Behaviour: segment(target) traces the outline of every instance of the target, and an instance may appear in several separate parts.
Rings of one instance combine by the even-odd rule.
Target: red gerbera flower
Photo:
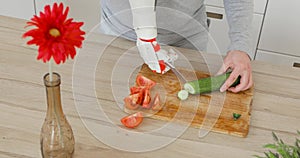
[[[31,20],[32,21],[27,22],[27,26],[36,26],[37,28],[30,30],[23,34],[23,38],[30,36],[32,37],[32,40],[28,41],[27,44],[30,45],[34,44],[38,46],[38,54],[37,59],[41,59],[45,62],[49,61],[52,56],[57,64],[64,62],[69,56],[73,59],[76,54],[76,50],[75,47],[80,48],[84,39],[83,35],[86,33],[79,28],[83,25],[83,22],[73,22],[73,18],[67,19],[69,8],[68,6],[64,11],[64,7],[62,3],[59,4],[55,3],[54,4],[51,11],[50,5],[46,5],[44,9],[44,13],[40,11],[40,15],[39,17],[35,15]]]

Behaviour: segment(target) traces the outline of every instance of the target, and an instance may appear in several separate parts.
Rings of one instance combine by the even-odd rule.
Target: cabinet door
[[[268,4],[264,22],[262,30],[261,37],[258,48],[264,50],[283,53],[292,55],[296,56],[300,56],[300,22],[299,18],[300,12],[300,0],[270,0]]]
[[[32,18],[35,13],[34,4],[34,0],[1,0],[0,11],[0,15],[8,16],[18,18],[30,20],[28,19]]]
[[[230,40],[228,36],[228,31],[229,29],[225,14],[225,10],[223,8],[219,8],[207,6],[207,12],[217,13],[218,14],[223,15],[223,18],[221,19],[210,18],[211,20],[209,31],[211,36],[209,40],[208,48],[207,52],[212,53],[216,53],[220,52],[223,55],[225,55],[230,42]],[[253,60],[254,56],[258,40],[263,17],[263,15],[258,14],[254,14],[252,26],[252,36],[253,40],[252,42],[253,52],[249,54]]]
[[[260,50],[257,51],[256,60],[258,60],[263,61],[271,63],[275,65],[282,65],[294,67],[300,67],[300,57],[293,56],[289,55],[280,54],[272,52],[271,52]]]

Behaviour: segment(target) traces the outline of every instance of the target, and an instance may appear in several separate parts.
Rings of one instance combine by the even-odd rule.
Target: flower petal
[[[72,18],[66,19],[69,11],[69,7],[64,8],[63,3],[58,4],[54,3],[51,9],[50,5],[44,6],[44,12],[40,12],[39,16],[34,15],[31,21],[27,22],[27,26],[33,26],[37,27],[28,31],[23,34],[23,38],[28,37],[32,37],[32,39],[27,42],[28,46],[34,44],[38,46],[38,53],[37,58],[38,60],[42,59],[45,62],[49,61],[52,57],[57,64],[64,63],[69,56],[73,59],[76,55],[76,51],[75,47],[80,48],[84,39],[85,32],[79,28],[85,23],[81,22],[73,22]],[[60,31],[60,36],[52,36],[49,34],[49,30],[54,28]]]

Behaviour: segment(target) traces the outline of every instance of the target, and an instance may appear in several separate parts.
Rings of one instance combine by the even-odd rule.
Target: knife
[[[170,68],[179,79],[181,83],[186,83],[187,81],[183,75],[176,69],[174,65],[168,62],[165,62],[166,65],[170,67]]]

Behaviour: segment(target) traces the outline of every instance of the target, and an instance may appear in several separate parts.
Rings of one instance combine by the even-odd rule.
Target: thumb
[[[227,64],[226,66],[225,63],[223,63],[221,67],[217,73],[216,74],[216,75],[220,75],[226,72],[228,68]]]

